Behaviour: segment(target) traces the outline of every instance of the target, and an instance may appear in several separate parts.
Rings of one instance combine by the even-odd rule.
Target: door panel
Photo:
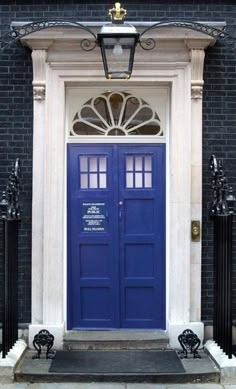
[[[165,179],[165,146],[160,144],[154,146],[102,145],[74,145],[68,145],[68,329],[77,328],[165,328]]]
[[[165,229],[164,197],[165,192],[164,171],[164,145],[153,146],[124,146],[119,148],[119,155],[121,178],[119,186],[119,198],[123,208],[120,230],[120,281],[121,315],[121,326],[127,328],[163,328],[165,315],[163,302],[165,287],[164,277],[165,271],[164,251]]]
[[[115,201],[115,194],[111,189],[116,184],[112,172],[113,148],[108,146],[103,147],[68,145],[68,175],[69,179],[68,208],[69,213],[68,222],[69,259],[68,264],[68,301],[69,313],[68,320],[69,328],[106,328],[119,326],[117,319],[117,313],[113,307],[119,305],[117,292],[118,284],[117,276],[118,270],[118,253],[117,242],[114,238],[117,227],[117,210],[113,205]]]

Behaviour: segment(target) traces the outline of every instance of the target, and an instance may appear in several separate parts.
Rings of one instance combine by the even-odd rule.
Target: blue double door
[[[165,145],[83,145],[69,144],[68,149],[68,309],[68,329],[157,328],[165,329]]]

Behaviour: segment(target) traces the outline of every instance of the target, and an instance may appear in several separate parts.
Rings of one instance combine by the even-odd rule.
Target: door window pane
[[[80,187],[83,189],[87,189],[88,187],[88,175],[86,174],[81,174],[80,177]]]
[[[107,186],[106,178],[106,174],[103,174],[103,173],[99,175],[99,188],[106,188]]]
[[[127,156],[126,159],[126,171],[133,171],[133,156]]]
[[[92,172],[97,172],[97,159],[99,158],[94,157],[90,157],[89,160],[90,164],[89,162],[90,170]]]
[[[95,189],[93,188],[98,188],[98,179],[97,174],[90,174],[89,177],[89,188]]]
[[[145,156],[145,171],[151,171],[152,169],[152,161],[151,156]]]
[[[147,188],[151,188],[152,186],[152,174],[150,173],[145,173],[144,178],[144,187]]]
[[[135,170],[138,171],[142,171],[142,159],[144,159],[140,156],[136,156],[135,159]]]
[[[102,172],[106,172],[106,157],[100,157],[99,160],[99,171]]]
[[[88,170],[88,157],[86,156],[81,156],[80,159],[80,171],[83,172],[87,172]]]
[[[126,173],[126,188],[133,188],[133,173]]]
[[[142,188],[143,186],[142,173],[135,173],[135,188]]]

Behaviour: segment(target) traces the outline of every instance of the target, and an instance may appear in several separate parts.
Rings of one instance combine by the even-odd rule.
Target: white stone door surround
[[[209,44],[213,44],[214,40],[199,32],[171,27],[153,31],[152,36],[157,40],[155,50],[149,51],[137,50],[133,74],[129,81],[105,80],[99,49],[89,52],[81,51],[79,43],[85,33],[72,28],[57,28],[36,32],[21,40],[32,49],[34,101],[33,181],[32,248],[32,322],[29,328],[29,337],[30,345],[35,334],[41,329],[48,328],[55,337],[55,347],[61,348],[66,327],[66,193],[66,168],[65,93],[67,86],[106,87],[110,90],[117,85],[127,87],[127,82],[131,86],[145,88],[166,85],[170,87],[170,105],[169,130],[167,134],[167,256],[166,274],[167,328],[171,346],[178,346],[177,336],[186,328],[191,328],[203,339],[203,325],[200,320],[201,310],[201,242],[191,242],[191,220],[201,220],[202,206],[202,99],[204,50]]]

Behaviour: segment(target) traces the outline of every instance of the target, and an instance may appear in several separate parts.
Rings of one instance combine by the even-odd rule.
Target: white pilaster
[[[176,72],[176,76],[172,86],[172,97],[171,126],[169,158],[170,160],[170,267],[169,271],[170,283],[169,312],[168,316],[171,323],[189,322],[189,300],[190,278],[185,276],[190,272],[190,233],[188,224],[190,220],[190,174],[191,174],[189,161],[190,155],[191,135],[189,131],[190,123],[190,103],[189,92],[187,86],[190,81],[189,67],[186,65],[183,69]]]
[[[196,48],[198,49],[192,48],[191,51],[191,220],[200,220],[200,225],[202,225],[202,103],[203,79],[203,70],[205,53],[204,49]],[[190,311],[190,316],[192,321],[200,321],[201,317],[201,293],[198,292],[201,291],[201,237],[199,242],[191,242],[191,272],[190,276],[191,288],[190,300],[191,298]]]
[[[63,263],[64,259],[64,234],[65,228],[64,213],[65,173],[64,169],[65,163],[65,129],[64,112],[65,108],[64,103],[64,84],[55,72],[48,66],[47,73],[46,119],[45,145],[44,182],[44,228],[43,283],[43,324],[54,327],[54,331],[61,329],[61,334],[57,336],[57,341],[62,343],[62,339],[64,330],[63,302],[64,290]]]
[[[46,74],[46,50],[40,50],[32,50],[33,74],[34,115],[33,146],[33,188],[32,211],[32,324],[37,324],[42,323],[43,317],[43,242],[44,236],[43,232],[44,212],[44,170],[42,167],[44,164],[45,127],[45,96]]]

